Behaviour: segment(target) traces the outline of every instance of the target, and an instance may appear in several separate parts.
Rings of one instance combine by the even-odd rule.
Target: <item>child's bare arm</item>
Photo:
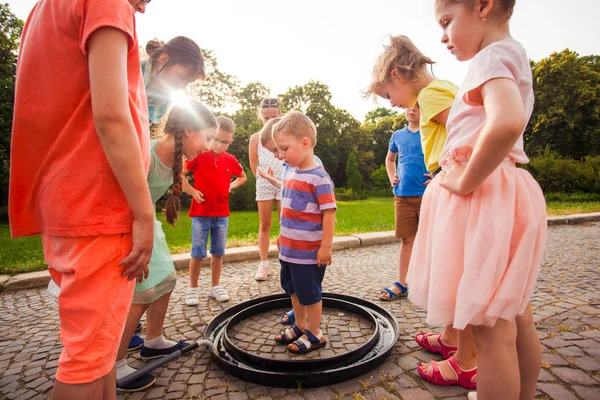
[[[440,184],[452,192],[461,195],[465,195],[474,191],[506,158],[525,128],[527,121],[519,89],[515,82],[506,78],[498,78],[486,82],[479,90],[480,98],[485,108],[486,114],[486,122],[477,140],[470,160],[466,168],[451,158],[447,167],[447,172],[444,172]]]
[[[436,115],[431,119],[435,121],[436,122],[437,122],[445,127],[446,125],[449,114],[451,108],[450,107],[442,111]]]
[[[396,171],[396,161],[398,153],[394,153],[389,150],[388,151],[386,158],[386,168],[389,180],[392,187],[395,187],[399,182],[399,180]]]
[[[320,266],[330,265],[332,261],[332,244],[334,235],[335,227],[335,214],[336,210],[334,208],[330,209],[322,210],[323,216],[323,233],[322,237],[321,246],[318,251],[317,256],[317,264]]]
[[[256,177],[257,171],[259,162],[258,155],[258,145],[260,138],[259,133],[255,133],[250,137],[249,144],[249,162],[251,170]]]
[[[247,181],[247,177],[244,171],[242,169],[241,175],[230,184],[230,192],[236,188],[242,185]]]
[[[192,196],[192,197],[196,202],[201,203],[205,201],[205,199],[203,193],[191,186],[188,181],[186,176],[189,172],[184,164],[183,168],[182,169],[182,187],[183,191],[187,193]]]
[[[127,67],[128,39],[125,33],[115,28],[106,27],[99,29],[92,34],[88,43],[88,59],[92,109],[96,130],[102,147],[113,172],[125,196],[134,216],[132,231],[133,239],[133,246],[129,255],[119,263],[126,268],[122,275],[127,275],[129,279],[142,278],[148,274],[148,265],[152,254],[155,211],[151,200],[139,142],[133,121],[129,111],[128,96]]]
[[[257,174],[268,181],[271,185],[279,189],[281,188],[281,182],[275,178],[273,172],[271,168],[270,167],[267,173],[266,173],[259,169],[257,169]]]

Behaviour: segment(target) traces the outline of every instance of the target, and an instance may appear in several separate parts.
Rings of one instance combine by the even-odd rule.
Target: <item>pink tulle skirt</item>
[[[540,187],[529,173],[509,162],[503,162],[474,193],[464,196],[454,195],[439,185],[439,179],[433,179],[425,192],[422,204],[418,231],[413,248],[408,275],[409,299],[419,307],[427,311],[427,323],[433,325],[452,325],[457,329],[463,329],[468,325],[479,325],[494,326],[498,318],[513,320],[518,315],[522,315],[533,293],[544,250],[547,224],[545,200]]]

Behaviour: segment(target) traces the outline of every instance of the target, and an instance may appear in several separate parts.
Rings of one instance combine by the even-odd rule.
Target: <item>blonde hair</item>
[[[281,117],[277,117],[267,121],[260,132],[260,142],[263,147],[270,141],[272,140],[273,128],[274,125],[279,122],[282,118]]]
[[[280,121],[275,124],[272,129],[272,136],[274,139],[277,135],[284,134],[292,136],[298,139],[302,139],[306,136],[310,141],[313,148],[316,144],[316,140],[317,132],[316,127],[312,121],[305,115],[300,112],[293,111],[285,114]]]
[[[494,9],[491,15],[492,18],[502,18],[506,20],[510,19],[512,15],[516,1],[517,0],[496,0],[494,4]],[[435,0],[435,4],[442,2],[450,4],[464,4],[473,7],[474,5],[474,0]],[[500,11],[500,16],[498,11]]]
[[[428,65],[433,65],[434,61],[422,53],[406,35],[390,36],[390,44],[384,46],[384,50],[379,56],[373,69],[371,84],[364,94],[367,99],[376,94],[376,91],[386,84],[392,75],[392,71],[396,71],[397,75],[407,82],[415,82],[418,78],[419,73]]]
[[[218,116],[216,119],[218,126],[218,128],[225,132],[230,133],[234,133],[235,131],[235,124],[231,118],[224,116]]]

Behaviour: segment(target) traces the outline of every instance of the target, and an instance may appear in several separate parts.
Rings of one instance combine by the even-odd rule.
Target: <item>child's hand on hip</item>
[[[135,279],[139,282],[148,277],[149,270],[148,266],[152,253],[154,234],[154,215],[140,217],[134,217],[132,229],[132,238],[133,242],[132,249],[128,256],[119,263],[119,266],[125,267],[122,275],[127,276],[129,280]]]
[[[399,179],[397,174],[394,174],[393,180],[391,182],[391,186],[395,188],[398,184],[399,183]]]
[[[449,158],[447,163],[444,168],[440,173],[440,179],[439,181],[440,185],[450,191],[451,193],[459,195],[466,195],[472,192],[475,189],[464,188],[462,183],[462,178],[466,168],[455,160],[454,158]]]
[[[321,246],[318,251],[317,256],[317,264],[319,267],[324,266],[330,265],[332,262],[332,247],[327,247]]]
[[[430,183],[433,178],[433,175],[428,173],[427,174],[423,174],[425,177],[430,178],[424,182],[425,187],[426,186]]]

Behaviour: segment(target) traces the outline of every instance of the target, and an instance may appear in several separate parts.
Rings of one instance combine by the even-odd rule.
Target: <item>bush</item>
[[[362,193],[363,185],[362,178],[358,169],[358,164],[356,158],[356,153],[351,153],[348,159],[346,167],[346,173],[348,178],[347,181],[347,187],[351,188],[354,192],[358,193]]]
[[[371,175],[374,187],[379,189],[383,189],[385,192],[385,194],[389,194],[391,190],[389,179],[387,172],[386,165],[380,165],[378,169],[374,171]]]
[[[359,193],[355,192],[352,188],[336,188],[335,191],[336,201],[348,201],[363,200],[368,198],[368,197],[365,191]]]
[[[249,168],[245,168],[245,172],[248,180],[240,187],[231,192],[229,198],[230,211],[257,211],[256,194],[256,178]]]
[[[598,171],[596,168],[600,169],[600,157],[587,157],[580,161],[575,160],[571,158],[561,156],[546,149],[543,153],[536,157],[532,157],[529,164],[522,167],[530,171],[545,192],[562,192],[566,193],[583,192],[598,192]]]

